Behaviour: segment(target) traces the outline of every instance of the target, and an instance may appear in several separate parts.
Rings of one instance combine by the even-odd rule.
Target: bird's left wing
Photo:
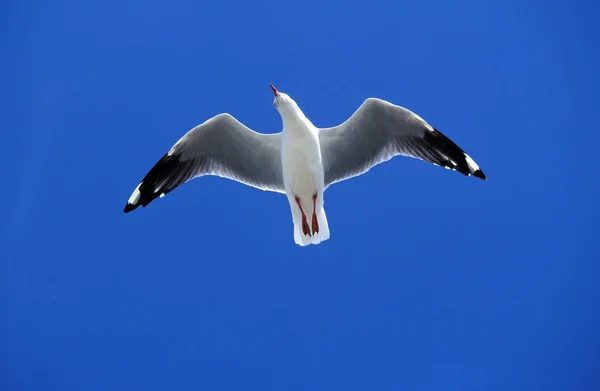
[[[281,134],[261,134],[253,131],[228,114],[219,114],[192,129],[177,141],[173,146],[154,166],[146,175],[136,188],[125,206],[124,213],[130,212],[140,206],[146,206],[155,199],[165,195],[179,186],[194,178],[205,175],[214,175],[234,180],[259,189],[284,193],[284,188],[281,161]]]
[[[323,161],[325,186],[362,174],[374,166],[388,160],[397,155],[402,155],[422,160],[457,171],[467,176],[471,175],[483,179],[487,179],[479,167],[465,152],[446,136],[409,110],[380,99],[368,98],[348,120],[336,127],[320,129],[319,136]]]

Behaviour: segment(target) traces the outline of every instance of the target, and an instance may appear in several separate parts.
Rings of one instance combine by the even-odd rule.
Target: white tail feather
[[[302,219],[294,219],[294,239],[295,243],[301,246],[306,246],[312,244],[316,245],[330,238],[330,234],[326,214],[323,206],[317,214],[317,219],[319,226],[319,232],[310,236],[302,234]],[[309,222],[310,225],[310,219]]]

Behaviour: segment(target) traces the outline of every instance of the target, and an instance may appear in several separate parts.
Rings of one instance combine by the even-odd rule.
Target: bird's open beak
[[[278,96],[279,92],[271,83],[270,86],[273,91],[275,96]]]

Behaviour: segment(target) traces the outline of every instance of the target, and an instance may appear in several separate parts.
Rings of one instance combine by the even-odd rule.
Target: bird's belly
[[[314,194],[323,190],[323,171],[319,145],[317,140],[296,140],[292,145],[288,145],[284,147],[283,170],[284,182],[287,194],[291,193],[300,197],[307,196],[311,197]]]
[[[292,166],[289,171],[288,180],[286,184],[286,188],[289,188],[292,193],[299,196],[308,196],[314,194],[318,189],[318,174],[307,165],[302,165],[298,164]]]

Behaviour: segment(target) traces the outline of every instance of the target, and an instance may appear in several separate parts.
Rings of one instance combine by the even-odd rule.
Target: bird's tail
[[[303,220],[294,218],[294,239],[295,243],[301,246],[306,246],[310,244],[318,244],[330,238],[330,234],[326,214],[324,208],[322,206],[316,215],[316,222],[311,219],[306,221],[311,224],[303,230]],[[309,235],[305,235],[302,231],[306,231],[310,233]]]

